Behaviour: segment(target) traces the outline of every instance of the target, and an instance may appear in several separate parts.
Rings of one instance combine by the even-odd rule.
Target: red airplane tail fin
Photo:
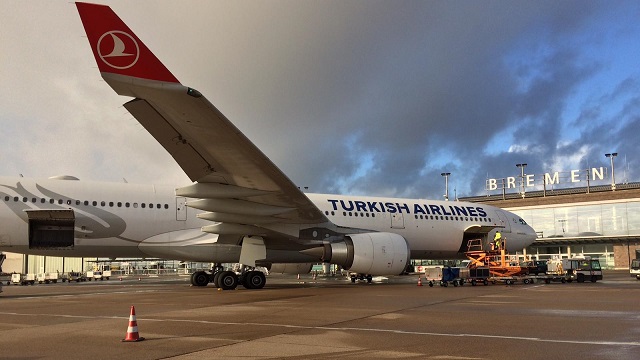
[[[165,82],[180,83],[173,75],[129,28],[108,6],[77,2],[76,4],[99,69],[101,73],[112,73],[132,77]]]

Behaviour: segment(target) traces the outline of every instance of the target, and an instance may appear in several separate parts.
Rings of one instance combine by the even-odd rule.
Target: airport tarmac
[[[190,287],[187,277],[129,278],[99,282],[65,283],[29,286],[4,286],[0,299],[0,359],[62,358],[67,359],[331,359],[385,359],[404,358],[429,359],[640,359],[640,281],[630,278],[627,272],[608,272],[602,282],[577,284],[545,283],[530,284],[447,287],[417,287],[417,276],[396,277],[373,284],[360,283],[352,284],[344,278],[319,278],[314,281],[308,274],[297,280],[295,276],[270,276],[266,287],[261,290],[218,291],[211,286],[204,288]],[[145,341],[121,343],[126,334],[131,304],[135,306],[139,333]]]

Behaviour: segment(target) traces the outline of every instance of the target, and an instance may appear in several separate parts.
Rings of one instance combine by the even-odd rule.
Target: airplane
[[[486,243],[499,229],[512,251],[523,249],[536,239],[536,233],[522,218],[510,212],[484,204],[415,199],[304,193],[210,102],[197,90],[183,85],[108,6],[78,2],[77,7],[102,78],[120,95],[133,97],[123,105],[169,153],[194,183],[181,187],[80,181],[72,176],[60,176],[48,179],[0,177],[0,250],[28,254],[79,257],[154,257],[216,264],[211,270],[191,273],[191,284],[204,287],[210,282],[222,289],[234,289],[240,284],[249,290],[265,287],[266,277],[257,267],[262,266],[295,274],[319,262],[335,264],[370,281],[372,276],[402,274],[413,259],[449,259],[462,257],[471,239],[482,239]],[[221,263],[238,263],[243,266],[238,273],[222,268]]]

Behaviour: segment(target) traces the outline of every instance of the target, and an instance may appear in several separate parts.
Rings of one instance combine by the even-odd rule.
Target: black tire
[[[551,282],[551,280],[549,279],[544,279],[545,284],[550,284]]]
[[[530,282],[530,280],[528,279],[523,279],[523,283],[525,284],[529,284]]]
[[[433,282],[431,281],[428,283],[429,287],[433,287]]]
[[[456,287],[458,286],[458,282],[454,280],[455,281],[452,281],[453,286]]]
[[[216,288],[220,288],[220,281],[219,283],[220,274],[224,271],[219,271],[215,273],[213,277],[213,283]]]
[[[585,279],[584,280],[584,275],[580,273],[578,274],[577,275],[577,282],[579,283],[583,283]]]
[[[464,285],[465,281],[463,280],[459,280],[459,285],[462,286]]]
[[[483,282],[483,283],[486,287],[488,285],[488,281],[486,278]]]
[[[245,274],[243,281],[243,286],[248,289],[261,289],[265,286],[266,282],[266,278],[264,274],[260,271],[250,271]]]
[[[597,282],[597,278],[596,276],[592,276],[590,280],[593,284],[594,283]]]
[[[206,287],[209,282],[209,277],[207,273],[203,271],[199,271],[194,273],[193,280],[195,286],[204,287],[205,285]]]
[[[477,284],[476,280],[474,279],[471,280],[471,285],[474,286],[478,285]]]
[[[372,275],[367,275],[366,278],[367,283],[370,283],[368,284],[372,283]]]
[[[194,277],[196,273],[194,272],[195,273],[191,273],[190,278],[190,283],[192,286],[196,286],[194,279]]]
[[[238,278],[236,274],[234,272],[230,271],[225,271],[220,273],[219,278],[219,284],[221,289],[224,290],[232,290],[236,288],[238,284]]]

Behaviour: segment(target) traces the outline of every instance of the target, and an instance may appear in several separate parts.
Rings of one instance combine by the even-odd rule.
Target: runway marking
[[[475,334],[463,333],[458,334],[452,333],[444,333],[413,331],[373,328],[344,327],[322,326],[306,326],[300,325],[278,324],[243,322],[223,322],[203,320],[171,319],[146,318],[138,320],[142,322],[174,322],[232,326],[241,326],[270,327],[303,330],[349,331],[354,331],[378,333],[388,333],[408,335],[448,337],[463,338],[467,337],[474,338],[526,341],[536,342],[585,345],[624,346],[636,346],[640,347],[640,342],[607,341],[547,339],[535,337],[512,336],[504,335]],[[33,314],[6,312],[0,312],[0,315],[29,316],[40,317],[44,316],[66,318],[91,319],[129,319],[129,317],[117,316],[96,316],[76,315],[54,314]]]
[[[59,294],[31,296],[25,296],[15,295],[7,299],[18,300],[30,300],[35,299],[42,300],[43,298],[50,299],[70,297],[93,296],[98,295],[121,294],[140,293],[144,293],[161,292],[165,290],[158,290],[150,289],[148,290],[126,291],[100,292],[96,292],[75,294]]]

